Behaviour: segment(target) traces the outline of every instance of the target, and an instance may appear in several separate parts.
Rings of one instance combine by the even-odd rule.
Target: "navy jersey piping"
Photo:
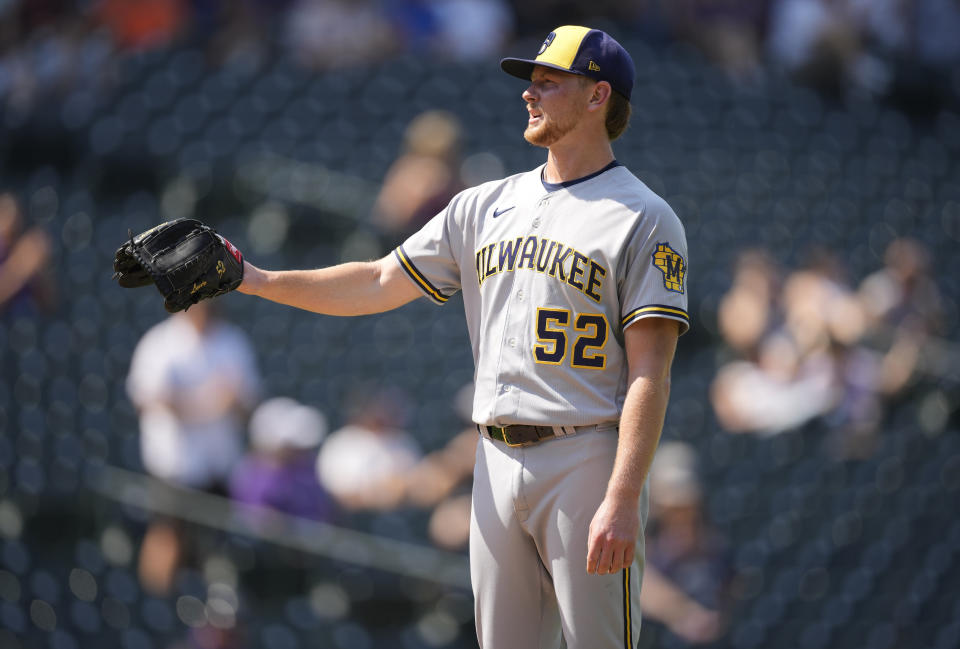
[[[623,166],[616,160],[613,161],[601,169],[584,177],[560,183],[549,183],[544,179],[541,170],[541,181],[544,187],[549,193],[563,188],[567,188],[594,178],[616,167]]]

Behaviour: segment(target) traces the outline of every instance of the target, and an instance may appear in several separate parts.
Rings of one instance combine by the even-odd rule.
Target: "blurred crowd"
[[[99,0],[88,2],[61,0],[14,0],[0,3],[0,98],[18,117],[48,99],[76,89],[94,93],[113,81],[115,59],[124,54],[154,50],[176,44],[194,44],[205,52],[210,66],[230,62],[256,67],[272,56],[283,53],[311,69],[328,70],[355,67],[383,60],[401,52],[417,52],[430,57],[469,60],[499,52],[514,32],[515,18],[506,0],[281,0],[277,1],[257,0]]]
[[[265,396],[255,348],[242,328],[224,318],[215,302],[202,302],[146,331],[133,352],[125,389],[139,416],[140,460],[145,471],[164,482],[226,498],[256,527],[263,512],[279,511],[299,518],[350,526],[396,512],[424,520],[423,535],[439,549],[462,552],[468,542],[473,461],[478,435],[470,420],[472,385],[463,386],[453,405],[463,425],[441,448],[426,451],[411,428],[412,396],[398,386],[373,383],[356,386],[333,414],[283,395]],[[718,423],[728,432],[773,435],[797,429],[814,420],[827,424],[829,452],[838,460],[865,459],[873,452],[887,406],[908,392],[918,377],[937,371],[927,357],[943,335],[942,302],[927,250],[916,239],[894,238],[882,253],[883,266],[854,283],[838,251],[815,249],[800,268],[787,269],[770,250],[747,249],[738,256],[730,287],[716,308],[723,360],[711,385],[710,398]],[[727,631],[736,597],[730,549],[707,515],[695,449],[678,441],[664,440],[651,471],[651,515],[646,537],[648,562],[641,602],[647,620],[658,623],[660,647],[713,643]],[[417,228],[462,187],[473,183],[460,151],[461,125],[451,113],[431,109],[415,118],[373,204],[370,220],[386,248]],[[48,308],[56,294],[50,278],[50,241],[42,228],[30,224],[15,195],[0,194],[0,314],[32,317]],[[157,515],[148,522],[137,555],[137,571],[143,589],[159,595],[171,592],[182,569],[202,566],[212,545],[208,536],[175,517]],[[330,432],[331,419],[343,421]]]
[[[410,427],[411,396],[399,387],[374,383],[357,386],[344,401],[342,426],[329,433],[327,416],[316,408],[287,397],[261,398],[259,377],[252,346],[241,330],[218,315],[215,303],[203,302],[156,325],[143,336],[133,355],[126,388],[140,415],[140,451],[145,471],[166,482],[231,499],[251,525],[270,524],[269,512],[280,512],[301,518],[349,526],[358,525],[357,515],[417,510],[427,512],[426,535],[437,548],[462,552],[467,546],[470,525],[472,472],[478,433],[471,420],[473,384],[464,385],[452,404],[464,425],[441,448],[425,453]],[[651,474],[651,521],[646,540],[648,563],[641,604],[647,618],[663,625],[663,647],[713,642],[723,634],[730,615],[732,569],[724,539],[707,519],[694,448],[678,442],[666,442],[658,452]],[[170,593],[182,569],[200,569],[211,550],[210,536],[167,515],[151,519],[139,548],[138,573],[143,588],[160,596]]]
[[[840,96],[853,90],[893,99],[905,108],[929,114],[933,106],[957,105],[960,93],[957,65],[960,60],[960,6],[953,0],[697,0],[572,3],[561,0],[514,1],[502,0],[137,0],[9,0],[0,4],[0,97],[20,117],[49,97],[79,88],[88,93],[111,83],[116,56],[191,42],[204,50],[211,66],[231,61],[255,67],[279,52],[313,70],[330,70],[379,62],[403,52],[452,61],[499,57],[512,41],[538,39],[558,21],[569,24],[610,23],[655,45],[687,42],[736,77],[753,78],[764,65],[778,67],[829,95]]]
[[[263,512],[279,511],[299,518],[351,526],[368,516],[422,512],[425,538],[444,550],[463,551],[468,541],[473,461],[478,435],[470,420],[472,385],[463,386],[452,405],[463,424],[440,448],[425,451],[413,428],[411,395],[398,386],[376,383],[354,386],[337,412],[328,414],[286,396],[265,396],[254,347],[242,328],[226,320],[215,302],[202,302],[146,331],[133,352],[125,390],[139,413],[140,456],[144,470],[162,481],[226,498],[256,527]],[[917,240],[896,237],[885,247],[882,266],[856,283],[846,275],[842,257],[830,250],[815,250],[800,268],[786,269],[769,250],[749,249],[739,254],[730,286],[716,310],[723,359],[709,393],[718,422],[728,432],[772,435],[794,430],[815,419],[825,423],[831,452],[837,459],[864,459],[873,451],[887,405],[909,391],[918,377],[937,371],[926,356],[943,334],[943,306],[927,250]],[[666,438],[659,448],[650,474],[651,506],[646,538],[647,564],[640,604],[659,645],[666,648],[716,643],[727,633],[737,599],[734,563],[724,534],[710,521],[698,463],[698,448]],[[0,195],[0,314],[36,314],[54,292],[43,272],[49,261],[46,234],[26,221],[14,195]],[[210,558],[210,537],[170,515],[151,518],[134,556],[143,590],[159,595],[171,592],[182,569],[199,570]],[[189,646],[227,647],[232,635]],[[330,419],[343,420],[336,430],[329,430]],[[432,112],[426,119],[450,119]]]
[[[0,193],[0,313],[7,313],[13,316],[36,316],[48,310],[55,300],[54,284],[50,256],[50,242],[47,233],[41,228],[28,224],[16,196],[11,193]]]
[[[559,15],[572,24],[600,15],[654,44],[689,43],[736,78],[749,80],[770,64],[831,95],[863,91],[927,111],[960,98],[960,4],[955,0],[602,0],[592,3],[488,0],[99,0],[0,0],[0,123],[14,127],[68,91],[94,92],[111,83],[117,54],[148,51],[175,43],[196,43],[214,66],[229,61],[255,65],[280,52],[317,71],[373,63],[406,51],[455,61],[499,56],[513,39],[540,39]],[[226,320],[215,303],[201,303],[147,331],[133,353],[125,390],[139,417],[139,452],[144,471],[165,482],[229,499],[255,527],[263,510],[342,525],[393,512],[418,513],[429,541],[443,550],[463,551],[469,532],[471,478],[477,433],[470,421],[471,385],[463,386],[453,405],[462,424],[439,449],[424,449],[411,419],[412,397],[399,386],[375,383],[356,386],[333,413],[282,395],[266,395],[254,347],[242,328]],[[817,422],[825,424],[829,453],[838,460],[864,460],[874,451],[887,409],[908,395],[918,378],[938,372],[935,354],[944,344],[943,305],[928,251],[916,239],[896,238],[882,251],[883,265],[862,279],[851,279],[837,250],[816,250],[798,268],[787,268],[770,249],[742,251],[716,314],[722,357],[709,391],[718,424],[728,432],[771,436]],[[651,516],[646,537],[648,563],[641,603],[647,619],[661,623],[663,647],[714,642],[728,629],[735,592],[730,547],[708,517],[695,448],[665,439],[651,471]],[[448,111],[428,110],[411,121],[368,214],[381,253],[418,228],[460,189],[502,174],[502,165],[492,153],[462,157],[463,125]],[[32,222],[15,194],[0,192],[0,317],[12,320],[47,314],[57,302],[51,236]],[[180,569],[204,563],[205,541],[175,517],[157,516],[148,521],[136,561],[140,582],[151,593],[169,592]]]
[[[958,92],[956,65],[960,58],[960,6],[954,0],[682,0],[678,2],[643,1],[636,15],[644,31],[658,28],[661,34],[694,44],[713,61],[738,76],[750,77],[764,63],[781,67],[797,79],[836,97],[853,89],[880,96],[890,96],[906,106],[927,109],[945,99],[955,104]]]
[[[282,395],[264,399],[252,342],[242,330],[219,315],[215,303],[203,302],[168,318],[146,332],[134,350],[126,388],[140,419],[140,454],[144,471],[166,482],[228,498],[254,509],[243,508],[256,525],[258,507],[312,520],[348,524],[355,512],[384,512],[405,507],[434,508],[441,504],[471,473],[476,430],[470,427],[471,435],[454,436],[445,448],[425,454],[418,440],[407,430],[412,403],[410,395],[398,387],[374,384],[355,387],[342,406],[343,425],[328,434],[328,417],[318,409]],[[190,555],[182,546],[183,529],[167,517],[153,522],[145,536],[140,563],[141,580],[154,592],[167,592],[183,557]],[[458,492],[458,505],[444,504],[444,524],[431,524],[429,534],[439,547],[456,550],[465,548],[470,503]]]
[[[479,434],[471,421],[473,384],[464,385],[452,404],[463,425],[439,448],[426,452],[411,429],[412,396],[398,386],[370,383],[354,387],[342,405],[342,426],[330,432],[328,416],[315,407],[284,396],[264,397],[253,345],[241,328],[224,319],[215,302],[202,302],[159,323],[145,333],[134,350],[125,389],[140,415],[139,447],[143,470],[166,483],[219,496],[236,504],[236,514],[253,526],[271,525],[270,511],[349,527],[363,524],[364,516],[417,511],[427,513],[425,535],[438,549],[464,551],[469,537],[473,461]],[[648,619],[662,625],[662,647],[709,643],[722,636],[730,617],[732,569],[724,539],[707,519],[694,448],[678,442],[664,442],[651,471],[651,518],[647,536],[648,568],[641,604]],[[143,590],[161,597],[173,591],[184,570],[201,571],[219,551],[210,533],[170,515],[153,515],[148,523],[136,554],[137,573]],[[230,646],[235,637],[228,634],[197,646]]]
[[[732,359],[722,365],[712,383],[711,400],[720,424],[729,431],[769,435],[799,428],[813,419],[824,419],[833,433],[831,452],[840,459],[869,456],[887,404],[895,401],[923,374],[937,374],[921,352],[936,348],[935,342],[943,335],[941,297],[931,269],[930,255],[922,244],[910,238],[896,238],[886,248],[883,267],[854,285],[845,273],[842,259],[835,251],[815,251],[806,266],[787,272],[769,251],[758,249],[743,251],[736,264],[732,285],[718,307],[718,328]]]

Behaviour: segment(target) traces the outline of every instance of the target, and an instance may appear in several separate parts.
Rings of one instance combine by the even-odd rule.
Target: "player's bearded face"
[[[544,109],[542,104],[528,104],[528,109],[535,118],[532,123],[528,123],[523,136],[527,141],[536,146],[549,147],[561,139],[575,128],[580,120],[580,116],[585,110],[581,107],[565,106],[558,109],[552,109],[548,112]]]
[[[558,92],[559,87],[555,86],[542,92],[529,95],[525,94],[530,119],[524,133],[524,138],[534,146],[548,147],[554,144],[576,128],[586,110],[585,104],[580,99],[577,92],[568,92],[576,86],[575,82],[568,85],[567,92]]]

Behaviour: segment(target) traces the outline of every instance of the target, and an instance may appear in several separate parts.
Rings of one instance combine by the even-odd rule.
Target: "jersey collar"
[[[600,175],[611,169],[622,165],[616,160],[614,160],[603,168],[586,176],[576,179],[559,183],[548,183],[543,177],[543,173],[545,166],[541,168],[540,179],[543,186],[549,193],[564,188],[568,188],[574,185],[584,182]]]

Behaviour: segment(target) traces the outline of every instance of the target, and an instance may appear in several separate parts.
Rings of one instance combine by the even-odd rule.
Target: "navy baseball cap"
[[[561,26],[552,31],[543,42],[535,59],[503,58],[500,63],[502,69],[510,75],[530,81],[535,64],[571,73],[583,75],[598,81],[608,81],[613,90],[630,100],[635,74],[634,64],[629,54],[617,41],[603,31],[580,26]]]

